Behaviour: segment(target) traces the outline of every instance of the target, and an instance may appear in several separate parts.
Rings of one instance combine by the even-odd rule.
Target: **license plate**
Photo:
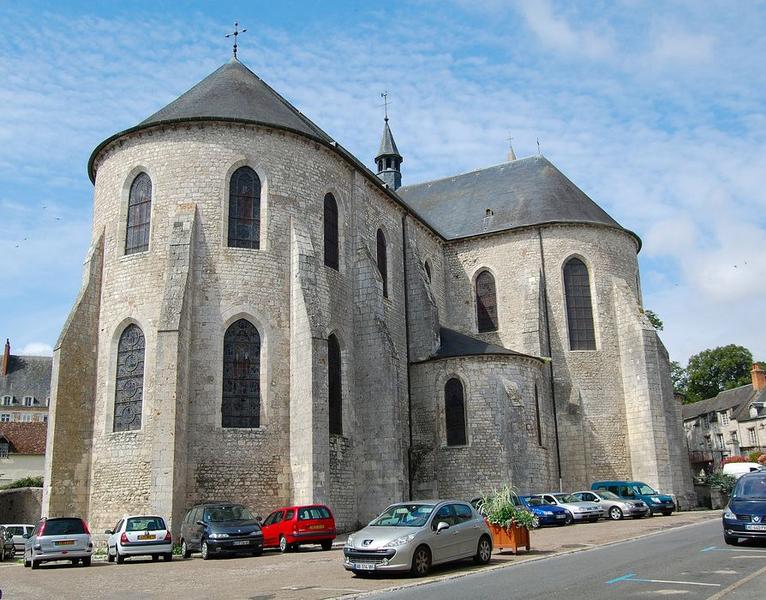
[[[555,519],[564,519],[565,517],[565,515],[556,515]]]
[[[371,563],[357,563],[353,565],[353,569],[360,570],[371,571],[375,570],[375,564]]]
[[[56,546],[73,545],[74,545],[75,541],[73,540],[64,540],[60,541],[56,541],[55,544]]]
[[[323,526],[325,525],[312,525],[308,527],[310,528],[308,529],[317,530],[326,528]]]
[[[234,545],[236,546],[249,545],[249,540],[243,540],[241,541],[234,541],[233,544]]]
[[[766,531],[766,524],[746,524],[745,526],[746,530],[755,531]]]
[[[150,534],[141,534],[143,535],[139,535],[138,538],[140,540],[154,540],[155,538],[155,536]]]

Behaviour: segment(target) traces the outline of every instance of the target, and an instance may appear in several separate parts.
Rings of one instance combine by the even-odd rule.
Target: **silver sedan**
[[[415,501],[391,505],[365,528],[349,536],[344,549],[344,568],[358,574],[387,571],[408,571],[417,576],[424,576],[433,565],[472,557],[477,564],[487,564],[491,558],[492,544],[490,532],[484,519],[468,502],[436,500],[432,501]]]
[[[615,520],[619,520],[626,516],[637,518],[641,518],[647,515],[650,509],[642,500],[630,500],[622,498],[611,492],[606,490],[573,492],[572,496],[581,500],[597,503],[601,505],[610,519]]]

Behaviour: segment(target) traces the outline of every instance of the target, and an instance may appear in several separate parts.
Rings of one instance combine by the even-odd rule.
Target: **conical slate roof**
[[[524,357],[540,359],[540,358],[517,352],[464,334],[449,328],[444,327],[440,327],[440,346],[437,351],[430,359],[435,359],[466,356],[489,355],[503,355]]]
[[[182,120],[213,119],[253,122],[291,130],[327,141],[332,141],[329,136],[296,109],[249,69],[235,58],[233,58],[175,100],[139,124],[139,127]]]
[[[376,159],[385,156],[395,156],[401,158],[388,123],[388,118],[385,122],[384,130],[379,149]]]

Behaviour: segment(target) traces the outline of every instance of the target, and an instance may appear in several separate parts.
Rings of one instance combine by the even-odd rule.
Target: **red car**
[[[295,549],[302,544],[321,544],[322,550],[330,550],[336,535],[334,516],[327,506],[320,505],[299,506],[283,507],[272,512],[262,523],[262,530],[264,538],[264,548],[278,547],[282,553]]]

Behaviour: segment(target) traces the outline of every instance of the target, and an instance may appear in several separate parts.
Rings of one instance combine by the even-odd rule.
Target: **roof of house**
[[[27,455],[44,455],[46,447],[47,423],[39,422],[0,422],[0,439],[5,439],[9,444],[11,453]]]
[[[746,385],[723,391],[711,398],[682,406],[682,420],[692,419],[704,414],[732,409],[732,419],[739,421],[752,420],[749,413],[751,402],[766,402],[766,389],[755,393],[752,384]]]
[[[513,356],[531,358],[538,360],[542,360],[541,358],[517,352],[498,345],[492,344],[445,327],[440,327],[440,345],[437,351],[430,357],[425,360],[430,360],[457,357],[485,355],[498,355]]]
[[[533,225],[559,223],[583,223],[604,225],[623,230],[620,225],[545,158],[541,156],[533,156],[451,177],[399,188],[397,192],[405,202],[421,214],[449,240]],[[635,238],[640,246],[640,240],[634,233],[628,232]]]
[[[8,373],[4,375],[0,374],[0,396],[11,395],[18,399],[28,396],[32,396],[39,400],[43,401],[49,397],[51,381],[52,357],[38,356],[28,356],[10,355]]]

